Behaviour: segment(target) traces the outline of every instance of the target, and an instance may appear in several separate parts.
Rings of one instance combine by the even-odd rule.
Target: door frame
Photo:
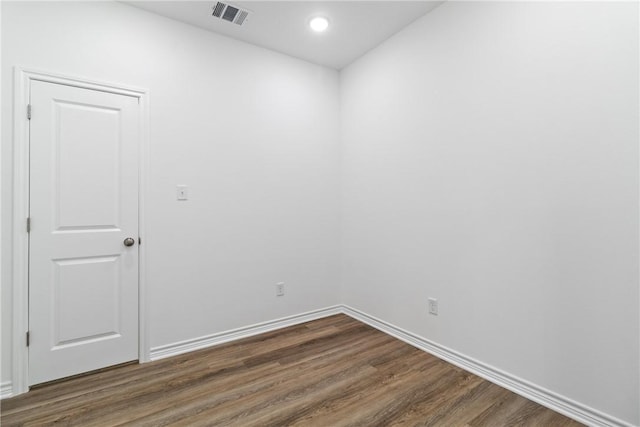
[[[26,343],[26,334],[28,330],[29,308],[29,235],[26,228],[26,220],[29,215],[29,182],[30,178],[29,155],[30,134],[29,121],[27,117],[27,106],[29,105],[31,81],[39,81],[64,85],[122,95],[138,97],[140,107],[140,124],[138,190],[138,219],[139,235],[142,239],[142,244],[138,246],[139,263],[138,278],[138,359],[141,363],[150,361],[150,357],[146,303],[146,261],[145,205],[148,177],[149,127],[148,105],[149,91],[145,89],[17,66],[14,69],[13,147],[13,226],[12,254],[13,258],[12,315],[12,396],[29,391],[28,381],[29,355]]]

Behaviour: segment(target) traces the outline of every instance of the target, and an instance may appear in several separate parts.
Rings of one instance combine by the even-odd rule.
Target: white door
[[[36,384],[138,359],[138,184],[139,100],[135,97],[39,81],[31,81],[30,101],[32,114],[30,122],[30,209],[31,227],[29,246],[29,385]]]

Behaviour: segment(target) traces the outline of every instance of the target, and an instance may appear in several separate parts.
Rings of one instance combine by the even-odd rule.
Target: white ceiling
[[[247,9],[252,12],[247,22],[240,26],[211,16],[216,0],[209,1],[124,1],[133,6],[190,24],[214,32],[332,68],[341,69],[407,25],[439,5],[443,1],[251,1],[238,1],[224,2]],[[309,18],[320,14],[330,20],[330,28],[325,33],[314,33],[308,26]]]

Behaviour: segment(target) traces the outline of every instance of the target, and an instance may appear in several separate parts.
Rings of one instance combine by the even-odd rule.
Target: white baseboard
[[[187,340],[167,345],[151,348],[150,357],[152,361],[174,356],[192,351],[206,348],[228,342],[291,326],[329,316],[342,313],[342,306],[335,306],[269,321],[256,324],[232,330]]]
[[[4,399],[13,396],[12,383],[11,381],[7,381],[5,382],[0,383],[0,399]]]
[[[342,305],[342,312],[347,315],[424,351],[524,397],[584,424],[596,427],[634,427],[630,424],[536,385],[438,344],[348,306]]]

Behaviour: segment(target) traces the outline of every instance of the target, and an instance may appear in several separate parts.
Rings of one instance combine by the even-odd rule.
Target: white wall
[[[148,303],[151,347],[155,347],[332,305],[338,302],[338,142],[338,72],[216,35],[121,4],[97,2],[13,3],[2,1],[2,382],[11,378],[11,246],[11,188],[12,66],[17,65],[146,88],[150,90],[150,175],[147,202],[147,232],[143,242],[148,251]],[[190,201],[181,203],[175,200],[175,184],[190,185]],[[275,282],[286,282],[286,297],[275,298]]]
[[[344,303],[557,393],[634,424],[639,424],[638,165],[638,3],[542,2],[447,2],[341,72],[344,197]],[[439,299],[439,316],[427,315],[427,297]]]

